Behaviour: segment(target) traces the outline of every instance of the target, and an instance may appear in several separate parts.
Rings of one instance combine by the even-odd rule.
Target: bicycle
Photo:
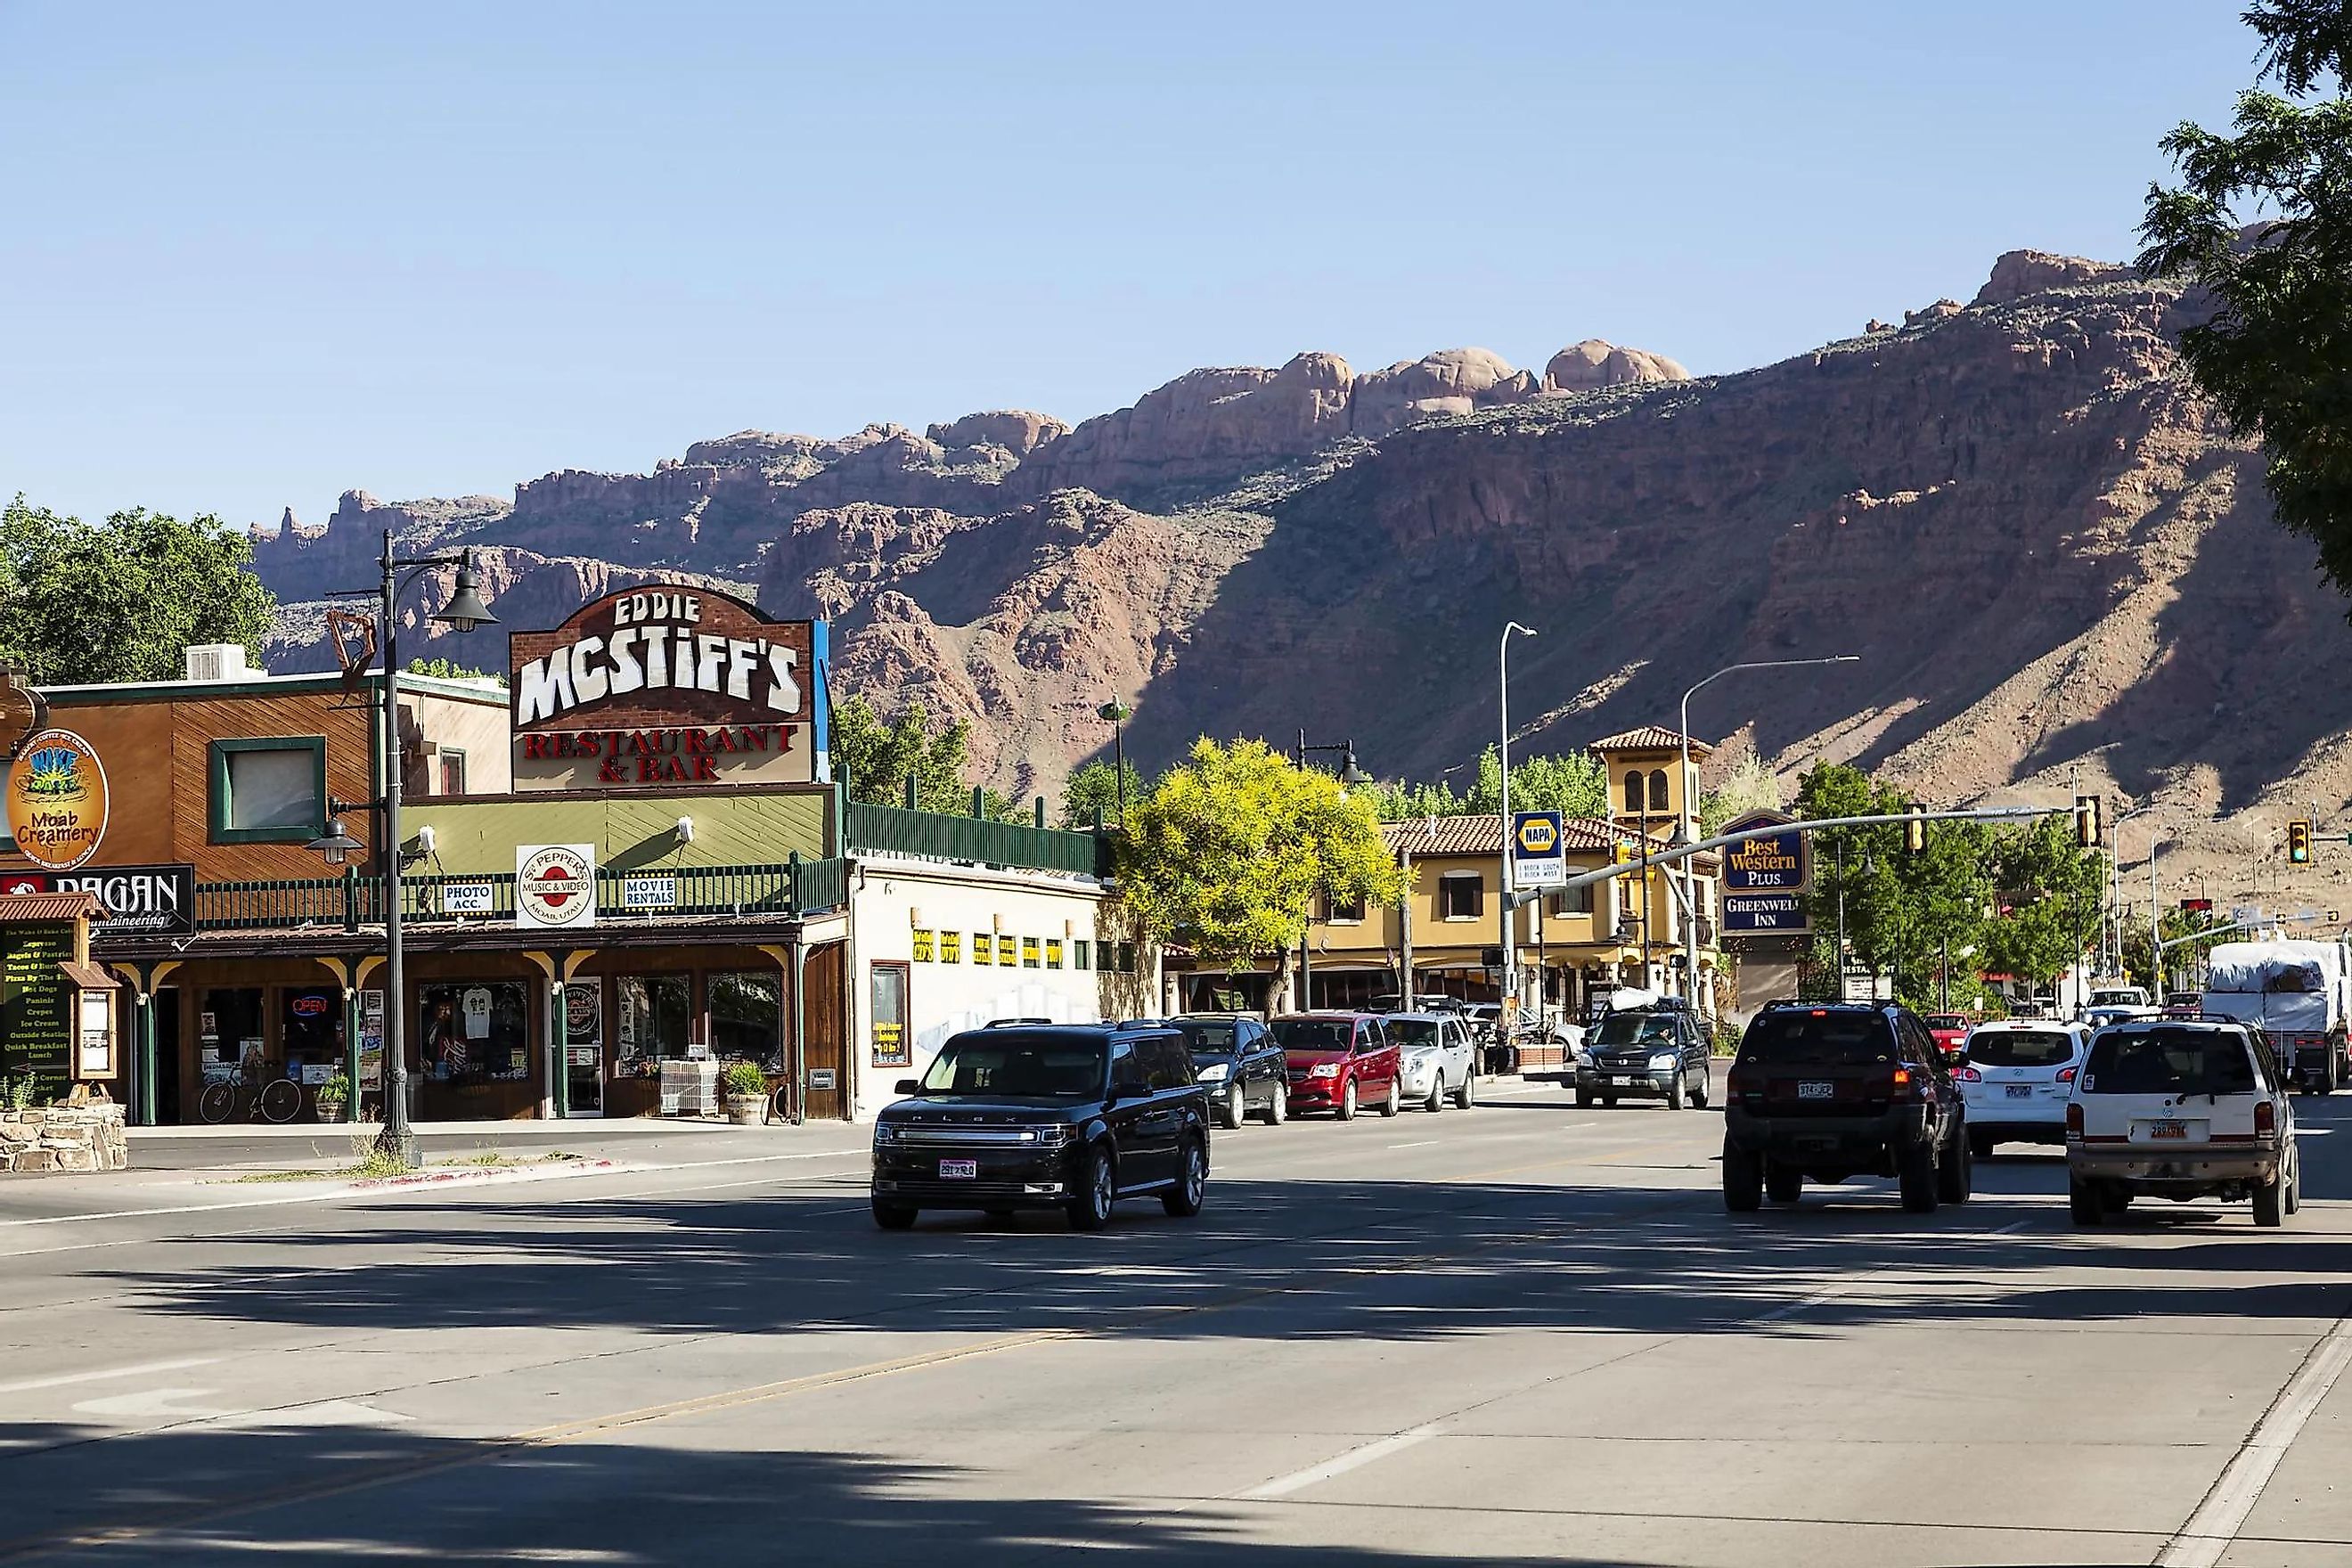
[[[301,1110],[303,1097],[300,1086],[289,1078],[281,1077],[260,1083],[260,1070],[233,1071],[229,1075],[210,1077],[199,1099],[198,1110],[203,1122],[217,1125],[236,1118],[242,1100],[244,1121],[285,1124],[293,1121]]]

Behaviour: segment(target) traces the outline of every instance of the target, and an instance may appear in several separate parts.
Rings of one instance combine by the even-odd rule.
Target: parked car
[[[1711,1051],[1706,1033],[1696,1018],[1678,1002],[1664,1001],[1652,1005],[1607,1013],[1576,1057],[1576,1103],[1613,1106],[1620,1097],[1663,1099],[1670,1109],[1680,1110],[1687,1103],[1704,1108],[1709,1100]]]
[[[1972,1156],[1984,1159],[2001,1142],[2064,1142],[2065,1108],[2089,1046],[2090,1033],[2083,1026],[2040,1020],[2001,1020],[1980,1024],[1967,1037],[1965,1060],[1952,1070],[1965,1104]]]
[[[2082,1014],[2082,1023],[2095,1030],[2111,1024],[2156,1016],[2158,1010],[2145,989],[2136,986],[2114,986],[2094,990]]]
[[[889,1231],[909,1228],[923,1209],[977,1210],[1005,1215],[1024,1208],[1061,1208],[1075,1229],[1099,1229],[1120,1198],[1154,1194],[1171,1215],[1188,1217],[1200,1212],[1209,1172],[1210,1133],[1207,1100],[1179,1031],[1156,1025],[999,1026],[951,1036],[921,1078],[900,1080],[898,1100],[879,1111],[875,1127],[870,1205],[876,1223]]]
[[[1923,1015],[1922,1020],[1939,1047],[1947,1053],[1948,1058],[1957,1056],[1963,1047],[1970,1029],[1976,1026],[1977,1020],[1966,1014],[1944,1012]]]
[[[1475,1103],[1476,1062],[1465,1024],[1460,1017],[1449,1014],[1416,1013],[1386,1015],[1381,1021],[1387,1039],[1398,1051],[1402,1098],[1435,1113],[1449,1099],[1465,1110]]]
[[[1288,1106],[1286,1057],[1263,1021],[1250,1014],[1188,1014],[1162,1019],[1132,1021],[1132,1026],[1151,1023],[1173,1028],[1182,1035],[1199,1082],[1206,1088],[1213,1113],[1223,1127],[1237,1129],[1249,1115],[1261,1116],[1272,1126],[1286,1120]]]
[[[1402,1106],[1399,1052],[1385,1036],[1381,1017],[1365,1013],[1328,1012],[1281,1016],[1270,1020],[1270,1032],[1286,1054],[1290,1111],[1295,1114],[1327,1111],[1344,1121],[1353,1120],[1362,1105],[1376,1105],[1383,1116],[1394,1116]]]
[[[1836,1184],[1858,1175],[1895,1178],[1906,1211],[1930,1213],[1941,1203],[1965,1203],[1972,1187],[1972,1163],[1963,1101],[1923,1023],[1898,1005],[1771,1003],[1750,1020],[1727,1079],[1722,1182],[1725,1207],[1734,1213],[1754,1212],[1768,1194],[1775,1203],[1796,1203],[1806,1180]]]
[[[1399,993],[1380,993],[1373,997],[1365,1010],[1381,1015],[1404,1011],[1425,1012],[1448,1012],[1459,1015],[1467,1013],[1467,1005],[1458,998],[1440,994],[1418,994],[1412,997],[1409,1006]]]
[[[2289,1078],[2262,1029],[2237,1022],[2158,1019],[2114,1026],[2096,1034],[2066,1107],[2070,1211],[2077,1226],[2096,1226],[2143,1194],[2179,1201],[2210,1195],[2228,1201],[2251,1200],[2256,1225],[2275,1227],[2300,1206],[2300,1171]]]
[[[2159,1012],[2164,1018],[2197,1018],[2202,1016],[2203,1006],[2201,992],[2187,992],[2169,994]]]

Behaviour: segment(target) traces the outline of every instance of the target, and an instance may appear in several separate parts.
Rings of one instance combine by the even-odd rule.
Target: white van
[[[2262,1030],[2232,1021],[2155,1019],[2113,1026],[2094,1036],[2066,1107],[2070,1210],[2076,1225],[2097,1225],[2137,1196],[2159,1196],[2177,1201],[2203,1196],[2252,1201],[2256,1225],[2273,1227],[2300,1205],[2299,1163],[2286,1079]]]

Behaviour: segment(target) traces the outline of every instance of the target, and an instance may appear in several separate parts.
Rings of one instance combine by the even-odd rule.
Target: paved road
[[[1221,1133],[1209,1211],[1184,1223],[1137,1204],[1102,1235],[955,1219],[887,1237],[867,1224],[858,1152],[396,1198],[12,1226],[0,1211],[0,1562],[68,1555],[152,1564],[386,1558],[477,1563],[1054,1563],[1112,1547],[1132,1564],[1295,1565],[1420,1560],[1739,1564],[2151,1563],[2336,1565],[2352,1554],[2352,1379],[2326,1389],[2352,1341],[2339,1325],[2352,1300],[2352,1102],[2306,1102],[2308,1205],[2292,1230],[2257,1233],[2241,1210],[2176,1211],[2111,1232],[2073,1233],[2050,1155],[1980,1165],[1978,1201],[1916,1218],[1874,1185],[1748,1221],[1724,1215],[1715,1193],[1716,1116],[1642,1107],[1580,1111],[1548,1089],[1462,1111]],[[2172,1542],[2194,1513],[2213,1540]]]

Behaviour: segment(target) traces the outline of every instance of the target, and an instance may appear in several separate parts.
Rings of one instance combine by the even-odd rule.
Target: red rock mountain
[[[1513,707],[1528,745],[1565,750],[1606,731],[1674,720],[1683,689],[1732,660],[1858,652],[1860,665],[1740,676],[1700,695],[1692,726],[1789,771],[1822,753],[1876,765],[1938,801],[2020,788],[2038,801],[2096,787],[2164,798],[2209,875],[2236,878],[2307,800],[2340,816],[2352,774],[2345,605],[2317,582],[2311,549],[2271,524],[2255,458],[2177,378],[2180,293],[2109,265],[2021,250],[2002,257],[1969,305],[1945,300],[1860,335],[1753,372],[1696,381],[1664,357],[1589,341],[1560,352],[1539,377],[1474,348],[1361,374],[1330,353],[1303,353],[1277,369],[1202,369],[1075,427],[1031,412],[991,411],[916,431],[879,425],[837,440],[751,431],[698,444],[648,475],[551,474],[496,499],[385,504],[352,491],[323,529],[288,528],[257,541],[258,571],[289,601],[371,580],[372,534],[495,546],[493,585],[508,625],[548,625],[604,585],[685,572],[751,590],[774,612],[834,616],[839,686],[971,717],[984,776],[1019,794],[1045,788],[1108,740],[1092,710],[1114,690],[1137,701],[1129,749],[1157,763],[1201,732],[1354,740],[1367,766],[1423,776],[1471,756],[1494,732],[1496,632],[1511,617],[1542,632],[1512,650]],[[313,612],[296,603],[276,663],[318,665]]]

